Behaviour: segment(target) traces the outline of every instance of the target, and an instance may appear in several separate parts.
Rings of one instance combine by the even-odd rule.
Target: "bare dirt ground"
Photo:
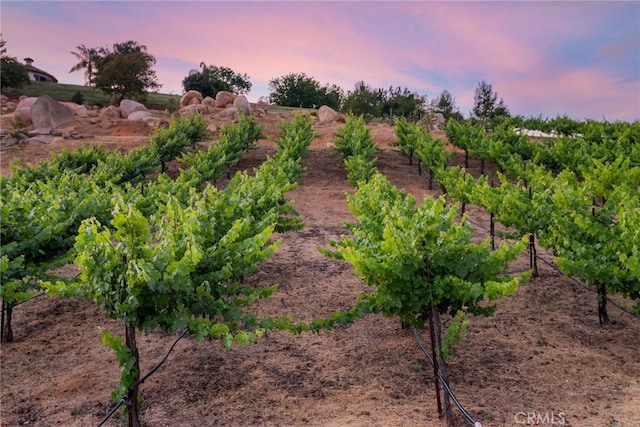
[[[277,331],[250,345],[226,349],[218,342],[195,343],[191,338],[182,338],[164,365],[141,386],[141,413],[144,426],[292,426],[361,427],[439,426],[432,369],[410,330],[402,329],[398,320],[373,315],[352,324],[316,334],[293,335]],[[522,287],[516,294],[499,301],[496,314],[488,318],[473,318],[467,338],[449,367],[451,388],[465,409],[485,426],[562,425],[578,427],[640,427],[640,321],[610,305],[611,325],[599,326],[594,293],[566,278],[553,267],[551,256],[541,250],[540,275]],[[15,341],[1,346],[1,426],[97,426],[112,406],[110,395],[118,382],[119,368],[109,349],[100,343],[100,327],[122,335],[123,326],[107,318],[87,300],[39,297],[17,307],[14,312]],[[344,233],[343,222],[352,220],[344,194],[351,191],[341,159],[329,146],[340,124],[315,124],[318,137],[302,161],[308,171],[297,189],[288,194],[307,224],[303,230],[279,235],[283,242],[278,252],[247,279],[252,283],[280,285],[274,296],[255,305],[258,314],[296,314],[300,320],[311,320],[351,306],[367,287],[355,277],[351,265],[324,257],[316,249]],[[86,136],[78,140],[60,139],[47,146],[19,144],[0,151],[2,174],[7,175],[12,157],[31,163],[49,158],[49,151],[101,143],[108,149],[126,150],[149,141],[150,128],[128,123],[105,130],[77,120],[70,129]],[[372,123],[370,132],[379,146],[377,166],[392,182],[421,200],[426,194],[439,195],[437,188],[427,192],[426,177],[388,144],[396,140],[392,126]],[[143,373],[157,365],[178,335],[140,333],[138,341]],[[266,138],[240,160],[237,170],[255,167],[276,150],[273,142]],[[467,213],[478,227],[478,238],[487,237],[489,218],[479,208],[467,207]],[[271,113],[261,120],[267,136],[277,137],[280,122],[290,116]],[[513,272],[529,269],[527,254],[513,264]],[[469,425],[454,405],[455,426]],[[115,416],[104,425],[119,426],[124,424]],[[469,170],[477,176],[480,164],[473,161]],[[428,344],[428,331],[419,331],[420,338]],[[463,164],[462,153],[453,158],[454,164]]]

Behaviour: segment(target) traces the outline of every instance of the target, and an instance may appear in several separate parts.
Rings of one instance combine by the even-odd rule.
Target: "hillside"
[[[353,324],[317,334],[274,333],[253,344],[225,350],[219,342],[196,343],[191,339],[182,339],[165,365],[142,386],[142,421],[149,426],[439,426],[432,370],[411,332],[394,319],[373,315]],[[612,324],[599,326],[594,293],[566,278],[552,266],[551,255],[541,250],[541,275],[499,302],[496,314],[488,318],[473,318],[467,339],[450,365],[451,387],[464,408],[486,426],[517,426],[531,414],[554,417],[556,424],[579,427],[637,427],[640,416],[640,321],[611,307]],[[2,426],[96,426],[112,406],[109,396],[118,383],[119,369],[109,349],[100,343],[100,326],[120,335],[119,323],[105,319],[90,301],[39,297],[14,309],[15,342],[2,346]],[[343,222],[351,220],[344,193],[351,191],[341,159],[330,147],[339,124],[314,124],[317,136],[302,163],[308,169],[298,188],[288,194],[307,225],[302,230],[279,235],[284,240],[278,252],[247,279],[250,283],[279,284],[278,292],[256,306],[261,314],[297,313],[303,321],[349,307],[366,287],[355,277],[350,264],[323,257],[316,249],[344,233]],[[148,142],[153,129],[139,123],[123,121],[105,130],[86,119],[77,119],[64,130],[83,136],[78,139],[60,139],[47,146],[18,144],[1,150],[3,175],[9,173],[9,159],[18,158],[31,165],[47,158],[50,151],[100,144],[107,149],[124,151]],[[427,195],[439,195],[439,189],[426,190],[426,178],[390,145],[397,138],[389,124],[371,124],[371,134],[379,146],[377,166],[398,188],[404,188],[419,199]],[[241,159],[235,170],[256,168],[274,150],[280,122],[291,119],[295,111],[271,111],[259,121],[267,138]],[[178,335],[154,333],[138,337],[144,373],[162,358]],[[466,208],[477,227],[478,239],[487,236],[489,217],[477,207]],[[512,268],[521,272],[529,266],[526,253]],[[481,164],[472,158],[469,170],[477,176]],[[468,425],[455,407],[456,426]],[[463,165],[464,155],[457,152],[451,164]],[[177,162],[171,162],[168,174],[176,174]],[[115,416],[104,425],[122,425]],[[2,126],[8,126],[12,117],[2,116]],[[428,332],[421,331],[421,339],[428,342]],[[206,119],[217,126],[225,122]]]

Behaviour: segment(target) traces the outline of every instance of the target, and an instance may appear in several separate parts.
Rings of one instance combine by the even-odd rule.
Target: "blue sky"
[[[640,120],[640,2],[548,1],[529,2],[517,1],[438,1],[322,1],[318,2],[234,1],[1,1],[0,21],[9,56],[34,58],[34,65],[56,76],[61,83],[83,84],[83,72],[69,73],[69,69],[77,62],[71,53],[79,45],[103,47],[130,40],[143,44],[157,60],[155,68],[164,93],[182,93],[181,80],[201,63],[227,67],[248,76],[253,86],[248,98],[252,101],[269,94],[268,81],[290,73],[304,73],[323,84],[335,84],[349,92],[359,80],[374,88],[403,87],[431,99],[447,88],[465,115],[472,109],[474,91],[481,79],[489,83],[515,115],[552,117],[565,114],[575,119]]]

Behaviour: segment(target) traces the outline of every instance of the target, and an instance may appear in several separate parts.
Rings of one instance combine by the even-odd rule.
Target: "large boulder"
[[[222,119],[226,119],[236,121],[239,117],[239,112],[238,108],[234,107],[230,107],[225,109],[216,115],[216,118]]]
[[[443,114],[438,112],[434,116],[432,122],[432,129],[436,130],[440,128],[440,126],[445,124],[446,120]]]
[[[31,120],[35,128],[54,128],[67,123],[73,120],[75,114],[72,110],[49,96],[50,95],[41,95],[36,101],[31,108]]]
[[[101,121],[110,120],[115,120],[120,118],[120,111],[117,106],[116,108],[114,105],[109,105],[101,110],[99,114],[99,118]]]
[[[207,96],[202,100],[201,104],[206,105],[206,106],[211,108],[212,110],[216,108],[215,101],[215,99],[209,96]]]
[[[209,106],[202,104],[194,104],[179,108],[178,115],[182,117],[189,116],[196,114],[205,114],[209,113]]]
[[[219,91],[216,95],[215,101],[215,106],[218,108],[225,108],[230,105],[234,105],[233,104],[235,97],[236,96],[232,93],[227,91]]]
[[[203,95],[199,91],[193,90],[189,90],[181,97],[179,105],[181,107],[185,107],[191,105],[200,104],[203,99]]]
[[[19,123],[26,125],[32,124],[31,113],[31,108],[38,98],[36,97],[21,97],[14,111],[14,120]]]
[[[146,120],[151,117],[153,117],[152,113],[146,110],[136,110],[138,111],[134,111],[127,116],[127,119],[131,121],[135,121]]]
[[[151,128],[165,128],[165,129],[169,127],[170,123],[162,118],[154,115],[152,115],[147,117],[142,120],[145,123]]]
[[[318,119],[319,123],[330,123],[336,121],[342,121],[343,119],[342,115],[337,112],[330,107],[323,104],[318,110]]]
[[[28,138],[24,141],[27,143],[31,143],[50,144],[55,138],[55,137],[49,134],[45,135],[38,135],[31,137]]]
[[[64,105],[70,109],[74,112],[75,116],[83,118],[87,118],[89,117],[89,113],[87,109],[84,105],[80,105],[76,103],[72,102],[60,102]]]
[[[36,101],[37,101],[38,97],[21,97],[16,108],[18,109],[25,108],[31,108]]]
[[[17,108],[14,112],[14,119],[18,124],[23,125],[30,125],[31,123],[31,107],[24,107],[22,108]]]
[[[125,99],[120,102],[119,108],[120,114],[122,118],[128,118],[130,114],[136,111],[147,111],[147,108],[142,104],[138,102],[129,99]]]
[[[240,110],[244,111],[245,114],[250,115],[251,113],[251,107],[249,102],[245,95],[239,95],[235,97],[235,98],[232,105]]]
[[[267,112],[269,108],[269,104],[263,100],[261,99],[257,102],[256,107],[262,109],[265,113]]]

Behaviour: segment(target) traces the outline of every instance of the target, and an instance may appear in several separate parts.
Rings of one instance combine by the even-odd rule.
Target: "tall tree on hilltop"
[[[74,55],[79,62],[72,67],[69,71],[69,73],[76,72],[84,69],[85,86],[93,86],[94,81],[93,78],[95,70],[95,64],[99,57],[99,51],[95,48],[88,48],[83,44],[81,44],[76,47],[76,52],[72,51],[71,54]]]
[[[509,116],[510,113],[502,98],[500,98],[500,102],[497,103],[498,96],[497,92],[494,92],[491,84],[481,81],[475,91],[473,113],[476,118],[487,123],[494,118],[500,116]]]
[[[289,74],[270,80],[268,84],[270,90],[269,99],[272,103],[282,106],[309,108],[318,108],[324,104],[334,109],[339,109],[343,99],[343,94],[341,89],[335,85],[328,85],[322,86],[315,78],[307,76],[305,73],[289,73]]]
[[[227,91],[236,94],[245,94],[249,92],[252,85],[247,74],[240,74],[227,67],[207,66],[205,62],[200,62],[201,71],[191,70],[188,76],[183,79],[182,84],[185,91],[195,90],[201,93],[204,98],[208,96],[214,98],[219,91]]]
[[[416,120],[420,118],[424,112],[424,98],[406,88],[396,87],[391,86],[388,90],[384,92],[384,99],[382,103],[380,111],[382,115],[393,117],[404,117],[410,120]]]
[[[460,113],[458,108],[455,103],[455,99],[449,91],[445,89],[441,93],[434,101],[431,107],[431,109],[434,113],[438,113],[442,114],[446,121],[451,118],[460,119],[463,117]]]
[[[382,89],[374,89],[368,85],[364,81],[360,81],[355,84],[354,90],[349,92],[348,93],[345,99],[344,106],[345,111],[355,115],[362,115],[366,117],[380,117],[382,113],[382,109],[385,98],[385,91]]]
[[[158,82],[156,74],[152,67],[156,62],[155,57],[148,53],[147,47],[134,41],[113,44],[113,52],[106,49],[100,50],[101,55],[96,62],[97,71],[95,75],[95,87],[112,96],[117,105],[126,97],[131,97],[141,100],[145,99],[147,90],[156,91],[160,89],[162,85]]]
[[[497,99],[497,93],[493,91],[492,85],[487,83],[483,80],[478,85],[475,90],[473,112],[474,116],[481,120],[488,120],[494,111]]]

